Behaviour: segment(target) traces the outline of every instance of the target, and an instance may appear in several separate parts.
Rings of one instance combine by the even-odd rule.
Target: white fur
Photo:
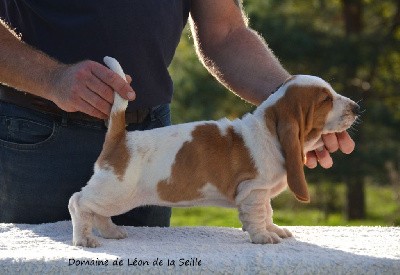
[[[112,223],[109,217],[123,213],[133,208],[144,205],[179,206],[208,205],[215,205],[229,207],[238,207],[240,220],[243,224],[243,229],[249,232],[252,243],[277,243],[283,238],[290,237],[291,233],[287,229],[282,229],[272,223],[272,209],[269,201],[287,187],[285,163],[278,138],[269,132],[265,122],[264,113],[266,109],[274,104],[285,95],[286,88],[292,85],[319,85],[330,89],[335,99],[334,108],[329,116],[327,125],[334,124],[342,119],[338,117],[348,101],[336,94],[328,84],[319,78],[310,76],[297,76],[292,80],[287,82],[252,114],[248,114],[241,119],[197,122],[171,126],[152,130],[129,132],[127,136],[130,159],[125,175],[121,180],[111,169],[102,169],[96,165],[94,174],[82,191],[74,194],[70,199],[69,208],[71,215],[74,229],[73,234],[73,241],[74,245],[94,247],[100,245],[91,233],[93,224],[98,228],[101,235],[107,238],[123,238],[127,235],[119,228]],[[236,193],[235,202],[230,201],[224,194],[220,193],[213,183],[206,183],[199,192],[204,196],[192,201],[182,201],[175,203],[162,200],[158,195],[157,186],[159,182],[170,178],[176,155],[185,143],[192,141],[192,132],[198,126],[211,123],[217,125],[222,135],[226,135],[228,127],[233,127],[235,133],[241,136],[252,157],[258,174],[255,179],[245,181],[239,184]],[[188,178],[188,188],[192,188],[190,182]],[[328,131],[334,130],[330,125]],[[113,68],[119,68],[114,63]],[[117,101],[115,105],[121,104]]]
[[[120,77],[126,81],[126,76],[117,60],[111,57],[106,56],[103,60],[106,65],[112,70],[117,73]],[[128,104],[128,100],[123,99],[119,94],[120,93],[116,92],[114,94],[114,102],[112,108],[111,113],[115,113],[122,110],[123,111],[127,108]]]

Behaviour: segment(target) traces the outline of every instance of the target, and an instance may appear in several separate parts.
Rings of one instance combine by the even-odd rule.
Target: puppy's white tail
[[[125,116],[125,111],[128,105],[128,100],[126,100],[119,95],[118,92],[114,91],[114,100],[110,116],[108,123],[108,128],[107,135],[112,135],[112,136],[120,134],[125,132],[126,123]],[[126,76],[118,61],[111,57],[106,56],[103,60],[108,67],[115,72],[126,81]]]

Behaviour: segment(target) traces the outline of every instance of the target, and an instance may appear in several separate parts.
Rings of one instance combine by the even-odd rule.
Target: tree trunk
[[[365,208],[365,197],[364,182],[364,178],[360,176],[361,177],[356,177],[352,178],[347,181],[347,195],[346,216],[347,220],[351,220],[362,219],[366,217]]]
[[[344,17],[346,34],[348,35],[355,34],[360,34],[363,28],[362,19],[362,14],[363,8],[362,1],[360,0],[342,0],[343,10],[343,15]]]
[[[353,171],[352,175],[346,181],[347,191],[346,216],[348,220],[361,219],[365,219],[365,196],[364,177],[359,164],[361,160],[358,159],[357,155],[353,155],[352,169],[359,170],[359,172]],[[346,35],[350,42],[353,43],[352,47],[356,49],[363,27],[362,19],[363,15],[363,7],[362,0],[342,0],[343,16],[345,27]],[[345,71],[345,78],[346,83],[344,83],[345,91],[351,95],[354,90],[358,90],[358,88],[353,86],[349,80],[356,78],[357,74],[358,60],[354,61],[354,59],[348,63],[344,69]],[[363,139],[362,128],[358,133],[356,143],[358,141],[361,145],[361,140]]]

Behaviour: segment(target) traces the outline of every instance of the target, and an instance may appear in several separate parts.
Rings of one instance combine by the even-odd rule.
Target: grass
[[[367,216],[366,220],[347,221],[344,216],[344,193],[345,189],[343,185],[335,186],[335,198],[336,210],[326,214],[324,210],[324,204],[318,196],[321,192],[321,188],[310,185],[310,190],[312,197],[316,202],[308,205],[297,202],[288,190],[272,201],[274,212],[274,222],[280,225],[315,225],[340,226],[361,225],[400,226],[400,206],[396,204],[391,187],[389,186],[379,186],[369,185],[366,189],[366,206]],[[192,208],[174,208],[172,212],[171,226],[214,226],[233,227],[240,228],[241,224],[238,218],[238,210],[218,207],[194,207]],[[322,191],[327,191],[323,187]]]

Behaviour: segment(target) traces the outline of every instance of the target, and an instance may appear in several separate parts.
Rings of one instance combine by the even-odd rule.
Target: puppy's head
[[[310,198],[304,173],[303,167],[305,159],[305,152],[313,150],[322,145],[321,136],[323,134],[343,131],[350,127],[357,118],[360,108],[356,103],[349,99],[336,93],[328,83],[318,77],[303,75],[297,75],[289,79],[273,94],[263,103],[265,112],[265,119],[269,130],[277,136],[282,147],[282,151],[285,158],[287,174],[287,179],[289,187],[299,201],[308,202]]]

